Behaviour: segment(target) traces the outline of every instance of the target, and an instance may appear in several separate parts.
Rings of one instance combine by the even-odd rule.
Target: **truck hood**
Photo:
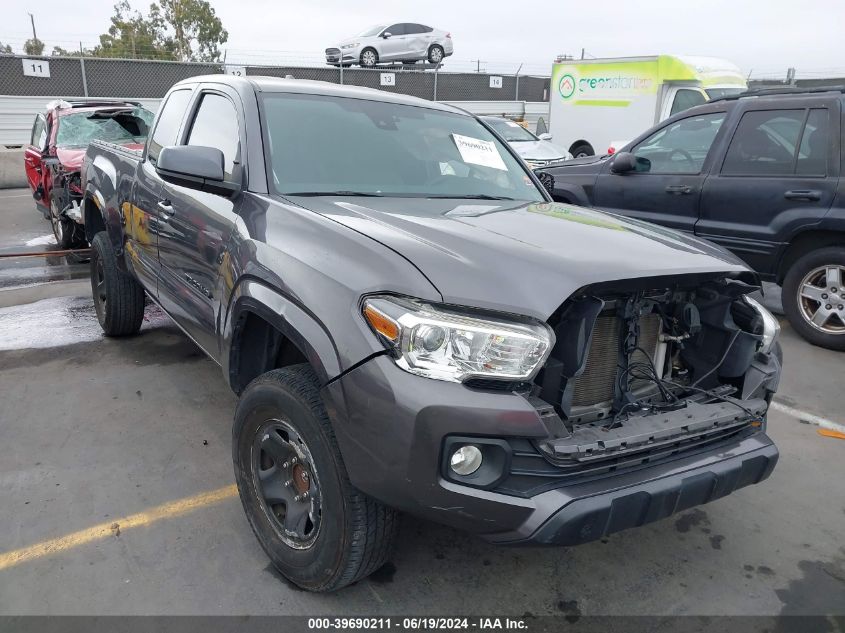
[[[552,160],[566,157],[567,153],[566,150],[562,149],[547,141],[538,140],[540,141],[522,141],[510,143],[510,145],[523,159],[530,160]]]
[[[564,204],[413,198],[289,197],[291,201],[330,218],[381,243],[403,256],[421,271],[441,293],[445,302],[529,315],[544,321],[580,287],[605,281],[680,274],[748,271],[741,261],[715,245],[669,229],[599,211]]]

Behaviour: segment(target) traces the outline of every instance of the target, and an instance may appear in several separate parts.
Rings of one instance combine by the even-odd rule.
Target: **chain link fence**
[[[373,69],[283,65],[255,65],[241,66],[212,63],[191,63],[83,57],[27,57],[3,54],[0,58],[0,95],[21,96],[110,97],[129,98],[161,98],[174,83],[191,76],[226,73],[284,77],[289,75],[295,78],[366,87],[405,94],[431,100],[454,101],[516,101],[539,102],[548,100],[550,78],[530,75],[499,75],[484,73],[451,72],[431,65],[384,66]]]

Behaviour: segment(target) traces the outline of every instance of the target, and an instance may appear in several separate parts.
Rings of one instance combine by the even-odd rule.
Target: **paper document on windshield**
[[[498,150],[493,142],[482,140],[453,133],[452,136],[464,162],[483,166],[505,171],[508,170]]]

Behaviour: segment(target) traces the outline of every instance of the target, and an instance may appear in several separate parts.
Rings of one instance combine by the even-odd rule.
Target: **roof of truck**
[[[242,88],[248,85],[257,92],[277,93],[282,92],[302,94],[311,94],[362,99],[422,107],[472,116],[472,114],[460,108],[443,103],[435,102],[402,94],[358,86],[342,85],[321,81],[265,76],[238,77],[220,74],[193,77],[180,81],[177,85],[189,85],[199,83],[220,83]]]

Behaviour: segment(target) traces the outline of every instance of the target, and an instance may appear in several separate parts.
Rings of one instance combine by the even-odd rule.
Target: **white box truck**
[[[554,64],[551,82],[549,131],[557,145],[568,149],[575,158],[612,152],[614,147],[620,147],[648,128],[680,111],[718,97],[745,91],[748,85],[739,68],[730,62],[719,58],[663,55],[653,56],[562,61]]]

